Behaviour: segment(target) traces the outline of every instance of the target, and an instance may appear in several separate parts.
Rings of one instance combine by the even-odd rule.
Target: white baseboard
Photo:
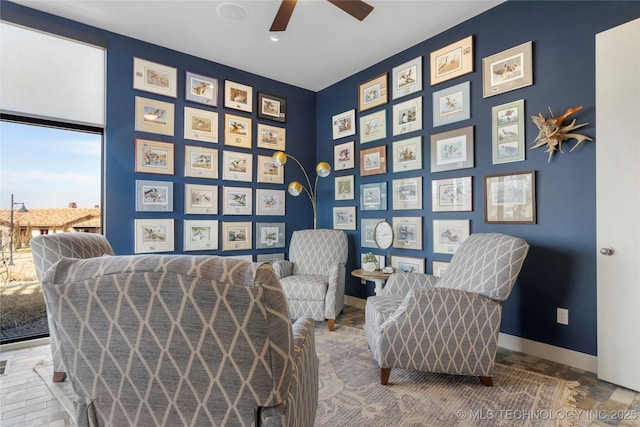
[[[583,353],[515,336],[503,333],[499,333],[498,345],[509,350],[516,351],[545,359],[587,371],[597,373],[597,357]],[[366,299],[345,295],[345,305],[356,307],[361,309],[365,309]]]

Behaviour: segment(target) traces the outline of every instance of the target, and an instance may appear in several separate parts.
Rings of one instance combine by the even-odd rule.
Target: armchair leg
[[[490,387],[493,386],[493,381],[492,377],[488,376],[478,376],[479,379],[482,384],[482,385]]]
[[[328,330],[330,331],[334,331],[335,325],[335,319],[328,319]]]
[[[380,371],[381,385],[387,385],[388,383],[389,378],[391,370],[391,368],[381,368]]]
[[[66,372],[62,372],[54,371],[53,374],[52,382],[64,382],[66,378]]]

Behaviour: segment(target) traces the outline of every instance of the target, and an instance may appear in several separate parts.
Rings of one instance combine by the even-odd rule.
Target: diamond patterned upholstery
[[[66,232],[36,236],[31,239],[30,243],[37,276],[41,282],[47,270],[64,257],[84,259],[106,255],[114,255],[114,251],[108,241],[104,236],[96,234],[75,232]],[[58,340],[52,327],[50,317],[48,316],[50,339],[54,372],[54,379],[63,379],[65,375],[58,349]]]
[[[386,384],[391,367],[442,373],[479,376],[485,385],[491,385],[501,318],[501,302],[507,299],[517,278],[528,252],[529,245],[522,239],[498,233],[477,233],[465,240],[454,255],[443,278],[439,279],[427,274],[397,272],[390,277],[380,296],[368,297],[365,309],[365,333],[373,357],[381,368],[381,383]]]
[[[289,311],[292,319],[308,316],[318,321],[329,319],[329,329],[333,330],[334,321],[339,313],[343,310],[344,300],[346,265],[348,254],[347,234],[341,230],[318,229],[316,230],[299,230],[294,232],[291,239],[289,250],[289,260],[278,260],[273,265],[275,270],[279,277],[289,304]]]
[[[300,319],[292,326],[285,296],[273,268],[268,264],[258,264],[217,256],[164,255],[151,254],[93,258],[84,260],[64,258],[46,273],[42,282],[48,311],[59,339],[60,353],[74,391],[78,425],[109,425],[176,426],[180,425],[287,426],[313,426],[318,398],[318,361],[315,349],[314,322],[309,318]]]

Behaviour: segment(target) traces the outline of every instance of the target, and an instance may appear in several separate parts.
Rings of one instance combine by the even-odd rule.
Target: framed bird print
[[[225,79],[225,107],[239,110],[251,113],[252,112],[253,98],[253,89],[251,86],[245,85],[231,81]]]
[[[431,86],[473,72],[473,36],[471,35],[463,39],[435,51],[430,54]]]
[[[401,97],[406,96],[418,92],[422,90],[422,67],[423,57],[421,56],[393,68],[392,73],[393,99],[397,99]]]
[[[532,42],[530,41],[482,59],[483,61],[483,97],[485,98],[513,90],[528,86],[533,84]]]
[[[240,116],[229,114],[225,114],[225,135],[224,144],[226,145],[251,149],[252,127],[252,119],[247,117]]]
[[[186,72],[186,100],[199,103],[214,107],[217,107],[218,89],[218,80],[214,78],[204,76],[190,72]]]

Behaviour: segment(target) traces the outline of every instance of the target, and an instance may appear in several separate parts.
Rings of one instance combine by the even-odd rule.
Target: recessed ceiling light
[[[273,34],[269,36],[269,38],[272,42],[276,42],[280,41],[280,37],[277,35]]]
[[[219,4],[216,8],[216,10],[219,16],[232,20],[239,21],[246,19],[248,17],[248,13],[247,9],[243,6],[237,3],[233,2],[224,2]]]

